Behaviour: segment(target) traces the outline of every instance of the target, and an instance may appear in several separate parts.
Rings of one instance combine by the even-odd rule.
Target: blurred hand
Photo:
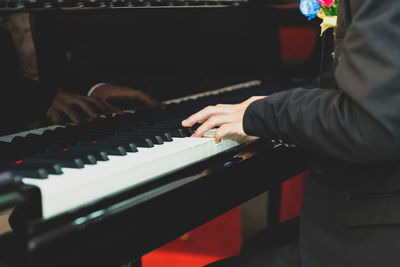
[[[160,103],[150,96],[146,94],[141,91],[132,89],[132,88],[122,86],[118,86],[107,84],[103,84],[96,88],[90,96],[102,102],[107,107],[114,112],[121,112],[121,109],[135,109],[139,107],[147,107],[154,108],[162,106]]]
[[[219,104],[215,106],[209,106],[198,112],[192,115],[188,118],[182,122],[182,126],[186,127],[190,127],[197,123],[202,124],[191,137],[199,137],[203,136],[205,132],[215,127],[219,127],[215,134],[216,143],[219,143],[224,136],[231,134],[235,134],[243,136],[247,136],[246,135],[243,129],[243,117],[246,110],[249,105],[253,102],[259,99],[265,98],[265,96],[254,96],[239,104]]]
[[[105,104],[98,100],[94,98],[70,93],[60,90],[58,92],[53,100],[51,105],[47,112],[47,117],[55,123],[62,123],[70,120],[76,124],[80,124],[83,120],[88,119],[94,118],[102,114],[106,115],[110,115],[112,111]]]

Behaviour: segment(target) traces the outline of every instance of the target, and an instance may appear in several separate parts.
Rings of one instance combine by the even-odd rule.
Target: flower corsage
[[[310,20],[317,16],[324,21],[321,24],[321,36],[324,31],[330,28],[336,28],[337,22],[337,16],[338,0],[301,0],[300,5],[300,11]]]

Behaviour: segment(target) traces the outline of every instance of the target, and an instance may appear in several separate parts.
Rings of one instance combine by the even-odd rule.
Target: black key
[[[79,168],[79,169],[84,167],[84,164],[82,160],[78,158],[70,159],[61,159],[47,158],[27,157],[25,158],[23,158],[22,161],[26,163],[43,163],[54,164],[58,164],[62,167],[73,168]]]
[[[175,118],[171,119],[170,119],[167,121],[165,122],[170,123],[176,123],[176,125],[181,126],[183,125],[181,124],[183,120],[187,118],[185,115],[179,114],[181,115],[176,115]]]
[[[138,129],[136,129],[130,132],[118,133],[117,133],[114,135],[121,136],[127,136],[135,134],[144,135],[156,135],[161,137],[164,142],[169,142],[173,141],[171,134],[167,132],[163,132],[158,130],[145,129],[147,130]]]
[[[173,140],[171,134],[168,132],[159,132],[158,134],[162,139],[165,142],[172,142]]]
[[[141,134],[135,134],[136,137],[146,138],[146,137],[150,139],[153,143],[154,144],[158,144],[160,145],[164,143],[163,139],[158,135],[150,135],[152,136]]]
[[[117,130],[111,127],[101,127],[97,125],[92,125],[89,123],[85,124],[82,124],[77,127],[80,131],[94,135],[101,136],[109,135],[115,133]]]
[[[122,142],[123,143],[133,143],[138,147],[154,147],[154,145],[151,139],[143,137],[122,136],[107,136],[107,137],[100,139],[96,140],[102,142],[104,142],[101,140],[105,140],[105,142],[107,141],[111,143],[115,142],[116,143]]]
[[[183,126],[182,125],[181,122],[173,121],[165,121],[163,122],[155,123],[154,126],[160,126],[171,127],[175,127],[179,128]]]
[[[14,161],[18,160],[23,157],[21,156],[28,155],[28,152],[20,146],[14,145],[9,144],[11,143],[5,142],[1,142],[0,140],[0,161],[4,162],[9,161]],[[39,152],[39,150],[36,150],[36,152]]]
[[[29,141],[33,140],[37,142],[42,142],[48,144],[54,144],[63,146],[67,145],[71,145],[77,142],[78,141],[73,138],[68,136],[62,136],[53,134],[49,134],[48,132],[40,136],[32,134],[28,134],[25,138],[25,140]]]
[[[191,127],[184,127],[183,129],[185,130],[189,137],[190,136],[193,134],[194,134],[195,130]]]
[[[109,123],[100,122],[94,123],[96,122],[88,122],[84,124],[82,124],[78,127],[85,129],[86,130],[90,130],[94,131],[99,132],[110,134],[114,133],[118,131],[122,131],[126,129],[123,127],[116,127],[118,126],[107,124]]]
[[[60,143],[65,145],[70,144],[74,144],[80,141],[88,141],[93,139],[93,137],[83,133],[63,132],[60,131],[56,132],[52,131],[46,132],[46,131],[41,135],[45,138],[52,138],[56,140],[55,142]]]
[[[171,133],[169,134],[173,137],[177,137],[179,138],[184,137],[188,137],[188,134],[181,128],[177,128],[161,126],[153,126],[155,127],[143,128],[146,129],[151,129],[166,132]]]
[[[61,165],[57,164],[49,163],[27,163],[23,162],[14,166],[21,166],[21,168],[45,168],[49,175],[50,174],[58,175],[63,174],[63,172],[61,168]]]
[[[95,143],[99,145],[108,145],[113,144],[111,145],[121,146],[128,152],[138,152],[136,145],[133,143],[127,143],[116,141],[112,141],[105,139],[100,139],[93,142],[91,143]],[[81,143],[83,144],[87,143],[85,142]]]
[[[78,152],[78,151],[84,153],[93,155],[97,161],[107,161],[109,160],[108,155],[107,153],[103,151],[89,150],[78,150],[70,149],[76,146],[70,146],[65,149],[67,149],[71,152],[75,151]]]
[[[17,136],[16,138],[15,136],[11,142],[11,144],[16,146],[25,147],[25,149],[34,150],[46,151],[50,149],[60,149],[63,145],[48,143],[44,141],[40,141],[35,138],[33,139],[31,138],[30,140],[24,139],[24,137]]]
[[[194,132],[194,130],[190,127],[182,127],[181,120],[180,122],[176,121],[169,121],[165,122],[153,124],[155,128],[160,127],[167,127],[183,129],[184,132],[189,136],[191,136]]]
[[[126,150],[121,146],[110,144],[111,145],[92,143],[82,143],[78,145],[73,147],[71,147],[67,148],[71,150],[84,151],[90,150],[97,151],[103,151],[110,155],[112,155],[123,156],[127,154]]]
[[[87,128],[83,128],[79,126],[72,127],[71,125],[71,127],[61,128],[56,129],[55,131],[56,131],[60,134],[68,135],[74,137],[72,138],[77,138],[82,141],[83,140],[87,139],[89,140],[99,136],[103,136],[107,134],[109,134],[101,131],[94,131],[93,129]]]
[[[103,126],[104,127],[107,129],[111,129],[117,131],[128,131],[136,125],[132,123],[119,121],[115,119],[96,119],[91,122],[94,125],[99,126],[100,130]]]
[[[122,136],[125,137],[131,137],[143,139],[150,139],[153,143],[154,144],[162,144],[164,143],[162,138],[158,135],[150,134],[144,134],[134,133],[130,133]],[[123,135],[118,135],[118,133],[117,132],[116,136],[121,136]]]
[[[19,166],[15,166],[14,168],[10,168],[10,171],[16,175],[18,175],[24,177],[31,178],[44,179],[48,178],[48,174],[45,168],[31,168]]]
[[[91,154],[86,152],[74,151],[70,151],[66,150],[68,151],[54,151],[43,154],[35,155],[35,157],[39,157],[60,159],[71,159],[78,158],[82,160],[84,164],[88,164],[93,165],[97,163],[95,156]]]

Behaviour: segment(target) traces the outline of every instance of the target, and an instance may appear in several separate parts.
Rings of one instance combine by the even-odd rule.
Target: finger
[[[86,97],[85,99],[90,102],[90,104],[94,106],[101,114],[107,115],[111,115],[111,112],[109,108],[102,102],[95,98],[91,97]]]
[[[156,107],[160,106],[160,103],[156,100],[147,94],[141,91],[132,89],[127,87],[116,87],[119,89],[115,90],[111,90],[109,97],[112,98],[129,98],[133,100],[139,101],[145,104],[146,106],[151,107]]]
[[[223,137],[224,137],[235,132],[234,127],[234,123],[227,123],[229,124],[225,124],[218,128],[218,129],[215,133],[215,141],[216,143],[220,143]]]
[[[59,111],[54,109],[55,108],[50,108],[47,113],[47,116],[53,123],[58,124],[62,123],[63,121],[62,117]]]
[[[192,115],[188,118],[183,121],[182,122],[182,126],[186,127],[190,127],[197,123],[203,123],[208,120],[211,116],[218,113],[218,107],[214,106],[209,106]]]
[[[73,109],[72,105],[67,105],[66,103],[60,102],[59,104],[59,108],[61,112],[62,112],[71,119],[71,121],[77,125],[78,125],[81,123],[82,119],[80,115]]]
[[[103,102],[103,103],[112,114],[122,114],[123,112],[122,110],[106,102]]]
[[[207,132],[209,130],[222,125],[228,123],[232,121],[232,116],[230,115],[218,115],[216,116],[212,116],[205,122],[200,126],[192,136],[193,137],[202,137],[206,131]]]
[[[138,98],[148,105],[148,107],[153,108],[158,107],[162,104],[161,103],[149,95],[144,93],[140,91],[138,91]]]
[[[83,97],[78,97],[74,99],[73,103],[76,105],[85,113],[90,117],[93,118],[97,117],[98,115],[94,108],[90,103],[88,100]],[[72,110],[71,108],[70,110]]]
[[[158,107],[161,105],[159,102],[149,95],[141,91],[137,90],[130,89],[129,91],[125,91],[129,94],[127,96],[133,99],[138,100],[142,102],[146,105],[151,108]]]

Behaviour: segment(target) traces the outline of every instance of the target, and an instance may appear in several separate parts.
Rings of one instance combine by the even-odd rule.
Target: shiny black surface
[[[161,8],[203,7],[233,7],[246,6],[250,4],[256,5],[257,4],[265,4],[267,1],[254,1],[252,2],[248,0],[196,0],[198,1],[190,0],[65,0],[61,1],[55,0],[2,0],[0,3],[0,11],[29,11],[52,10],[62,9],[71,10],[89,9],[90,10],[106,9],[137,8]]]
[[[276,142],[265,140],[258,140],[253,143],[243,145],[194,164],[189,167],[117,195],[111,196],[47,220],[41,219],[40,193],[33,187],[28,187],[27,192],[31,192],[28,199],[16,206],[10,217],[10,223],[14,231],[0,237],[0,249],[6,253],[0,255],[0,262],[9,263],[13,266],[76,266],[85,265],[112,266],[124,263],[150,251],[226,211],[267,190],[270,185],[291,177],[304,170],[304,157],[300,157],[295,148]],[[141,153],[136,150],[126,151],[124,147],[140,140],[152,138],[155,132],[174,136],[174,131],[178,131],[182,136],[189,136],[194,129],[182,128],[180,124],[181,120],[204,106],[220,103],[238,103],[253,95],[269,94],[278,87],[272,83],[264,86],[255,86],[244,89],[182,102],[178,104],[169,104],[165,110],[138,111],[134,114],[126,114],[112,118],[100,118],[80,126],[69,126],[45,132],[44,137],[30,135],[24,138],[17,138],[9,144],[2,144],[12,153],[5,155],[2,164],[4,168],[19,168],[25,171],[52,170],[55,166],[79,168],[84,168],[88,164],[96,164],[100,153],[104,156],[109,154],[123,156],[127,153]],[[102,140],[117,140],[108,143]],[[281,83],[279,89],[286,88]],[[26,138],[36,142],[26,142]],[[136,135],[135,140],[129,137]]]
[[[304,170],[304,163],[296,151],[282,146],[273,147],[271,143],[259,140],[255,142],[213,157],[176,173],[164,177],[154,182],[133,189],[120,195],[107,198],[97,203],[46,221],[40,219],[34,220],[27,226],[28,238],[20,242],[29,248],[29,255],[26,259],[28,266],[64,266],[94,264],[101,266],[116,266],[148,252],[172,240],[182,234],[200,225],[222,213],[267,190],[270,184],[289,178]],[[14,248],[7,255],[22,253]],[[264,171],[266,162],[268,162],[268,172]],[[10,257],[12,262],[19,258]],[[288,167],[287,162],[292,163]]]
[[[284,89],[285,85],[278,83],[271,83],[267,85],[254,86],[234,91],[230,91],[215,95],[210,95],[175,103],[168,104],[166,108],[154,110],[138,110],[133,114],[129,113],[107,118],[97,118],[77,126],[70,126],[44,131],[42,135],[34,134],[29,134],[23,137],[19,136],[14,137],[10,143],[0,142],[0,170],[11,170],[18,176],[42,179],[46,179],[49,174],[61,175],[60,167],[76,168],[81,169],[88,165],[96,165],[98,161],[108,160],[108,155],[124,156],[128,153],[137,153],[137,147],[151,148],[157,146],[161,146],[165,143],[172,142],[172,138],[181,138],[191,136],[198,125],[188,128],[182,127],[181,121],[190,115],[206,106],[221,103],[232,104],[241,102],[253,95],[266,95],[278,89]]]

